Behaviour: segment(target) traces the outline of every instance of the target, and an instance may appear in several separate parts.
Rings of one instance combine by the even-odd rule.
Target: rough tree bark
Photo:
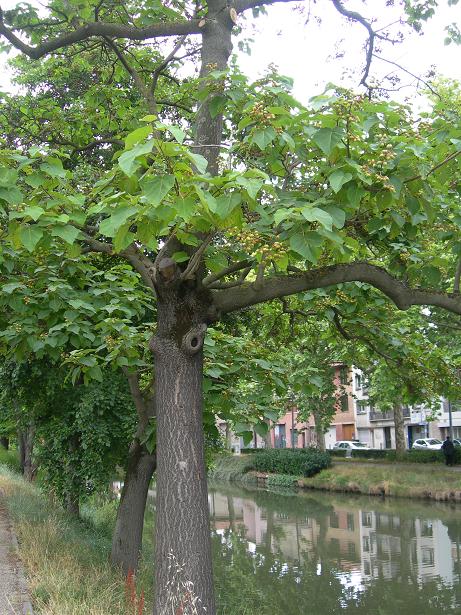
[[[394,421],[395,431],[396,453],[397,457],[400,458],[404,456],[406,449],[404,422],[403,409],[402,404],[399,403],[394,406]]]
[[[140,389],[138,373],[127,370],[123,371],[127,378],[132,398],[137,411],[138,419],[137,429],[129,449],[127,467],[113,535],[110,559],[111,563],[121,568],[125,574],[137,570],[140,555],[142,548],[142,539],[144,524],[144,518],[149,485],[156,466],[156,457],[155,452],[150,453],[141,442],[150,418],[155,415],[155,408],[151,391],[147,391],[147,398]]]
[[[112,542],[110,560],[112,564],[120,567],[125,574],[137,570],[142,546],[142,539],[144,523],[144,517],[149,485],[156,467],[156,459],[155,454],[151,454],[140,444],[138,440],[134,440],[130,448],[126,473],[119,506],[117,512],[117,517]]]
[[[155,557],[156,592],[154,614],[166,615],[184,607],[195,595],[199,600],[198,612],[214,615],[215,611],[211,557],[211,544],[207,486],[205,469],[202,406],[203,344],[205,334],[209,301],[196,290],[194,281],[182,281],[172,259],[164,259],[166,266],[157,277],[157,331],[151,342],[155,368],[155,403],[157,414],[157,483]]]

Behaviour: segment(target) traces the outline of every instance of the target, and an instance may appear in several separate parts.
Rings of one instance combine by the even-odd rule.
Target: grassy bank
[[[30,592],[36,615],[132,615],[136,611],[126,598],[126,582],[118,572],[108,564],[108,559],[114,507],[110,504],[95,511],[87,511],[87,515],[93,517],[92,522],[74,520],[40,492],[38,488],[25,482],[16,474],[2,465],[0,469],[0,488],[6,496],[6,502],[18,536],[21,557],[27,573]],[[146,593],[146,606],[143,613],[151,612],[151,586],[152,570],[142,566],[138,581],[138,592],[142,587]]]
[[[210,478],[248,483],[257,482],[273,486],[291,486],[297,484],[300,488],[339,492],[358,493],[368,495],[381,495],[399,497],[430,499],[442,501],[449,500],[461,501],[461,472],[454,472],[440,465],[416,464],[361,464],[357,461],[346,463],[342,461],[310,478],[258,473],[254,471],[253,455],[243,455],[239,457],[221,457],[217,459],[215,469],[210,472]]]

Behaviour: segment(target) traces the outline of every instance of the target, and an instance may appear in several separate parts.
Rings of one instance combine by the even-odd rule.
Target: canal
[[[356,497],[309,492],[270,492],[262,489],[239,487],[229,483],[211,483],[209,497],[212,528],[217,599],[220,615],[331,615],[337,614],[372,615],[423,615],[461,613],[461,508],[448,505],[407,500]]]

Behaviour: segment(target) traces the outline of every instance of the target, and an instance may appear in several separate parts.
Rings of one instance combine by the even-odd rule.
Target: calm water
[[[440,504],[398,500],[386,501],[376,498],[361,498],[339,495],[274,493],[268,491],[215,483],[211,485],[209,498],[213,532],[215,574],[220,615],[331,615],[335,614],[378,615],[404,615],[461,614],[461,509]]]

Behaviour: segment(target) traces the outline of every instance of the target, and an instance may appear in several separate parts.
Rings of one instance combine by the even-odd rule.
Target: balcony
[[[386,411],[382,411],[370,410],[370,416],[369,414],[370,421],[394,420],[394,412],[391,410]],[[403,410],[403,418],[410,418],[410,408],[406,407]]]

